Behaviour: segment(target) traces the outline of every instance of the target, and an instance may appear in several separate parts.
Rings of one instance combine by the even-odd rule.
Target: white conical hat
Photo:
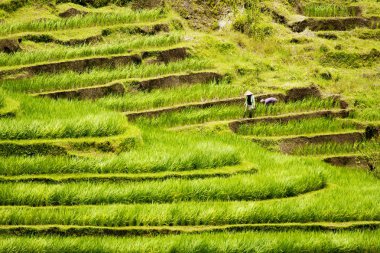
[[[253,93],[251,91],[247,90],[244,95],[246,96],[253,95]]]

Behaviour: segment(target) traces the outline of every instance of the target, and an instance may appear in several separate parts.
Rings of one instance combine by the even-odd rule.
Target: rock
[[[74,8],[69,8],[69,9],[59,14],[59,17],[64,18],[68,18],[78,16],[83,16],[89,13],[87,12],[78,10]]]
[[[4,39],[0,40],[0,52],[8,53],[8,54],[17,52],[22,50],[21,49],[20,44],[21,40],[15,39]]]

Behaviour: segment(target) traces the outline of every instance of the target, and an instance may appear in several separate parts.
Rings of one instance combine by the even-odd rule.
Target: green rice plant
[[[165,16],[163,9],[155,9],[151,10],[135,11],[126,8],[121,11],[91,13],[84,16],[78,16],[65,19],[37,20],[29,22],[25,22],[9,24],[4,24],[0,25],[0,35],[7,35],[20,32],[32,31],[37,32],[55,31],[59,30],[79,28],[120,24],[155,21]]]
[[[272,124],[264,123],[249,124],[241,125],[238,130],[238,133],[244,135],[267,136],[281,136],[292,135],[307,134],[316,133],[339,132],[353,130],[357,129],[356,125],[351,122],[341,120],[332,118],[316,118],[314,119],[294,120],[284,123],[276,123]]]
[[[160,116],[153,118],[139,118],[135,121],[141,125],[164,126],[166,127],[193,124],[198,124],[213,121],[239,119],[243,117],[244,111],[244,104],[243,101],[241,105],[222,105],[203,109],[193,108],[186,109],[180,112],[172,112],[161,114]],[[315,99],[307,99],[302,101],[298,101],[293,103],[284,103],[280,102],[273,106],[268,107],[262,104],[258,104],[254,112],[254,117],[265,116],[270,116],[287,113],[292,113],[333,108],[338,106],[333,100],[329,99],[325,100]]]
[[[150,92],[138,92],[131,94],[126,94],[123,96],[109,96],[98,100],[97,103],[110,109],[121,111],[132,111],[156,108],[194,102],[208,101],[241,96],[245,91],[244,87],[239,87],[241,86],[226,84],[228,83],[222,81],[218,83],[212,82],[205,84],[199,84],[190,86],[185,89],[182,87],[175,87],[163,90],[161,89],[154,90]]]
[[[68,72],[60,73],[55,75],[47,74],[40,75],[25,79],[17,80],[6,80],[0,81],[0,86],[5,89],[16,92],[40,92],[58,90],[72,89],[97,85],[104,84],[112,81],[133,78],[146,78],[183,72],[197,71],[212,68],[209,61],[191,58],[183,61],[166,64],[152,64],[130,65],[112,69],[94,69],[90,71],[79,74],[75,72]]]
[[[377,139],[371,141],[360,142],[354,143],[345,143],[341,144],[339,143],[331,142],[320,144],[308,144],[301,147],[296,148],[291,152],[297,155],[317,155],[336,154],[355,153],[375,151],[380,151],[380,144]]]
[[[154,36],[136,36],[120,41],[93,46],[88,45],[84,45],[72,48],[62,47],[51,49],[47,49],[17,52],[11,55],[3,53],[0,53],[0,66],[7,66],[5,67],[20,65],[33,64],[42,62],[59,61],[84,57],[88,57],[112,55],[123,54],[128,53],[132,50],[137,49],[144,49],[160,47],[167,47],[172,46],[181,42],[182,36],[176,33],[165,34]]]
[[[356,16],[355,10],[352,8],[347,7],[349,6],[339,6],[334,4],[314,3],[312,4],[307,4],[304,8],[303,10],[305,15],[311,17],[339,17]]]
[[[227,201],[250,200],[258,200],[289,197],[316,190],[323,188],[326,182],[322,174],[316,172],[312,173],[308,172],[298,176],[281,174],[281,177],[271,177],[267,175],[239,175],[228,178],[214,178],[187,180],[183,179],[170,179],[160,182],[155,181],[151,182],[113,183],[101,183],[97,182],[85,183],[44,184],[40,183],[2,183],[0,190],[0,205],[22,205],[39,206],[62,205],[89,205],[123,203],[125,204],[140,203],[169,203],[183,201]]]
[[[123,133],[128,129],[125,119],[114,113],[103,113],[105,114],[89,115],[81,118],[65,119],[38,120],[24,119],[7,119],[0,121],[0,140],[12,140],[35,139],[73,138],[84,137],[97,137],[117,135]]]
[[[174,235],[164,235],[144,237],[142,236],[127,237],[95,236],[84,236],[78,237],[68,236],[9,236],[3,235],[0,239],[0,252],[84,252],[182,252],[186,253],[195,252],[307,252],[311,249],[316,252],[376,252],[380,251],[380,244],[378,239],[380,235],[379,230],[363,231],[349,231],[327,232],[300,231],[294,230],[292,231],[280,231],[240,232],[234,233],[230,232]]]
[[[332,170],[330,166],[319,161],[267,152],[250,141],[246,141],[234,135],[217,135],[220,142],[233,145],[244,159],[254,161],[259,173],[270,180],[274,179],[289,178],[290,175],[294,175],[295,179],[300,175],[314,175],[320,170],[326,179],[327,187],[317,192],[303,195],[296,198],[275,199],[268,201],[186,202],[182,202],[162,204],[140,204],[91,206],[59,207],[40,208],[21,206],[6,206],[0,207],[0,225],[46,225],[51,224],[64,225],[99,226],[122,226],[199,225],[216,225],[262,223],[305,222],[322,222],[367,221],[380,219],[380,201],[377,187],[378,179],[362,171],[339,169]],[[215,134],[187,133],[174,138],[163,138],[163,145],[175,144],[178,139],[178,146],[188,139],[199,138],[205,141],[215,138]],[[149,132],[144,131],[143,139],[148,138],[148,143],[157,141],[160,136],[159,131],[150,136]]]
[[[98,137],[115,135],[123,133],[127,130],[127,123],[125,118],[121,115],[115,112],[109,112],[88,102],[70,101],[60,101],[48,99],[35,98],[22,95],[14,95],[21,103],[20,112],[16,118],[5,118],[0,121],[0,140],[18,140],[23,139],[54,138]]]
[[[377,189],[373,185],[378,179],[372,177],[372,181],[368,176],[369,181],[364,182],[359,186],[347,185],[336,188],[323,190],[317,194],[306,194],[295,198],[275,199],[268,201],[251,201],[181,202],[161,204],[148,204],[108,205],[67,207],[68,206],[50,207],[4,206],[0,208],[0,225],[46,225],[50,224],[61,225],[104,226],[118,227],[123,226],[160,226],[165,225],[184,226],[241,224],[301,222],[342,222],[379,220],[379,198],[376,194]],[[252,189],[242,188],[237,192],[252,191]],[[24,192],[33,191],[33,187],[24,188]],[[273,174],[272,181],[282,176]],[[23,192],[20,196],[29,194]],[[88,198],[95,198],[91,194]],[[307,178],[305,172],[301,173]],[[356,173],[362,180],[363,177]],[[311,175],[315,175],[310,169]],[[32,200],[33,195],[29,195]],[[298,185],[302,187],[303,183]],[[42,194],[37,192],[38,196]]]
[[[169,133],[160,134],[159,132],[152,130],[148,135],[144,132],[144,145],[128,152],[113,156],[88,158],[56,157],[16,157],[2,158],[0,165],[0,175],[50,174],[98,173],[141,173],[169,171],[188,171],[209,168],[213,168],[236,165],[242,161],[239,152],[233,147],[214,140],[213,139],[185,134],[178,134],[174,140]]]

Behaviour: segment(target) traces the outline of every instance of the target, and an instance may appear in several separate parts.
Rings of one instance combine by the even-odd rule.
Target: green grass
[[[325,184],[325,179],[320,173],[308,171],[308,172],[295,176],[282,173],[280,178],[275,175],[239,175],[228,178],[214,178],[187,180],[183,179],[170,179],[160,182],[103,183],[95,182],[66,183],[57,185],[52,185],[40,183],[2,183],[0,191],[0,205],[22,205],[39,206],[62,205],[92,205],[122,203],[126,204],[139,203],[168,203],[184,201],[226,201],[249,200],[258,200],[289,197],[316,190],[323,188]]]
[[[166,34],[154,36],[137,36],[115,42],[93,46],[86,45],[77,47],[69,48],[63,46],[58,48],[50,49],[42,49],[31,51],[21,51],[11,55],[3,53],[0,53],[0,66],[11,66],[33,64],[41,62],[48,62],[52,61],[73,59],[83,57],[90,57],[106,55],[113,55],[129,53],[130,50],[139,49],[146,49],[158,47],[167,47],[172,46],[181,42],[182,36],[179,34],[173,33],[175,34]]]
[[[120,238],[104,236],[100,237],[92,237],[86,236],[82,237],[36,236],[2,236],[0,239],[0,252],[25,252],[29,251],[38,252],[145,252],[307,252],[311,251],[320,252],[376,252],[380,251],[380,244],[378,239],[380,235],[379,229],[374,231],[353,231],[331,232],[307,232],[303,231],[267,232],[206,233],[191,235],[165,235],[154,237],[144,237]]]
[[[209,108],[202,109],[194,108],[185,109],[179,113],[177,112],[171,112],[162,114],[155,118],[139,118],[135,121],[141,125],[166,126],[164,127],[174,126],[203,123],[211,121],[226,120],[239,119],[243,118],[244,110],[244,102],[240,105],[220,106],[216,106]],[[255,117],[264,116],[270,116],[287,113],[292,113],[317,110],[330,109],[336,107],[334,101],[329,99],[325,100],[313,99],[306,99],[308,100],[299,101],[292,103],[278,103],[273,106],[267,107],[262,104],[258,104],[254,114]]]
[[[372,141],[361,142],[355,143],[349,143],[341,144],[332,142],[320,144],[308,144],[301,147],[297,147],[291,152],[296,155],[319,155],[334,154],[357,153],[361,153],[365,154],[366,152],[379,151],[380,149],[380,144],[377,139]]]
[[[117,155],[108,157],[82,158],[56,157],[33,157],[29,158],[21,157],[3,158],[0,168],[0,175],[50,174],[98,173],[144,173],[170,171],[186,171],[235,165],[241,163],[241,157],[238,151],[231,146],[215,140],[198,136],[194,136],[186,134],[178,134],[174,142],[170,133],[161,133],[156,130],[150,130],[144,133],[144,145],[131,151]]]
[[[304,13],[306,16],[313,17],[340,17],[355,16],[355,13],[346,6],[337,5],[333,4],[316,3],[314,4],[307,4],[304,8]]]
[[[0,25],[0,35],[7,35],[20,32],[33,31],[37,32],[42,31],[44,32],[49,31],[54,31],[68,29],[81,28],[95,26],[100,26],[131,23],[155,21],[164,17],[165,13],[162,9],[158,9],[139,11],[133,11],[130,9],[124,9],[121,11],[92,13],[85,16],[79,16],[66,19],[56,19],[37,21],[24,22]]]
[[[204,69],[209,69],[213,66],[208,61],[197,59],[187,59],[183,61],[166,64],[152,64],[130,65],[114,69],[96,69],[80,74],[73,72],[67,72],[54,75],[49,74],[39,75],[34,77],[17,80],[6,80],[0,81],[0,85],[5,89],[17,92],[34,92],[34,93],[47,91],[71,89],[91,86],[108,83],[112,81],[133,78],[146,78],[169,74],[192,71],[196,71]]]
[[[297,120],[290,121],[286,123],[278,123],[270,124],[266,123],[248,124],[240,126],[238,130],[238,134],[246,135],[265,136],[279,136],[294,135],[316,133],[338,132],[353,130],[358,129],[353,123],[338,119],[330,118],[315,118],[317,119]]]
[[[245,92],[245,88],[237,85],[232,85],[222,82],[218,83],[212,82],[205,84],[199,84],[190,86],[185,89],[182,87],[171,88],[163,90],[157,89],[150,92],[138,92],[131,94],[126,94],[123,96],[109,96],[98,100],[97,103],[111,109],[121,111],[133,111],[157,108],[162,107],[194,102],[208,101],[242,96]]]
[[[21,95],[14,96],[21,100],[21,104],[17,118],[8,118],[0,120],[0,140],[6,140],[36,139],[41,138],[65,138],[109,136],[124,133],[127,129],[127,120],[121,115],[114,112],[108,112],[100,107],[94,105],[89,102],[67,101],[59,101],[48,99],[34,98]]]
[[[35,139],[73,138],[84,137],[97,137],[117,135],[123,133],[128,129],[127,126],[126,120],[114,113],[105,113],[101,114],[91,115],[79,118],[67,119],[36,120],[30,119],[5,119],[0,122],[0,140],[12,140]]]

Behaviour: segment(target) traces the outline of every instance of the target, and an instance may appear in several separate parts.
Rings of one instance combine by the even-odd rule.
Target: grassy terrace
[[[374,140],[372,141],[352,143],[341,144],[330,142],[332,143],[314,144],[309,144],[302,147],[297,148],[292,152],[297,155],[323,155],[336,154],[355,153],[364,155],[368,155],[374,152],[378,152],[380,149],[380,144],[378,140]]]
[[[295,120],[284,123],[272,124],[260,123],[253,125],[242,125],[238,130],[238,134],[246,135],[263,136],[283,136],[290,135],[309,134],[313,133],[336,132],[342,132],[355,130],[358,128],[355,123],[350,122],[346,122],[340,119],[316,118],[317,119],[299,120]]]
[[[145,78],[192,71],[197,71],[212,68],[212,65],[207,60],[191,59],[187,59],[182,61],[166,64],[151,64],[131,65],[113,69],[96,69],[80,74],[73,72],[66,72],[53,75],[47,74],[19,80],[4,80],[0,81],[0,86],[5,89],[15,92],[22,92],[33,93],[60,90],[72,89],[97,85],[119,80],[127,81],[130,79]]]
[[[141,125],[150,125],[162,127],[170,127],[184,125],[198,124],[213,121],[238,119],[243,117],[244,109],[244,105],[218,106],[202,109],[188,109],[184,110],[179,113],[173,112],[166,113],[154,118],[139,118],[135,121]],[[338,108],[334,101],[329,99],[325,100],[307,99],[306,100],[289,103],[279,103],[272,107],[267,107],[262,104],[258,104],[255,113],[255,117],[264,116],[271,116],[289,113],[292,113],[308,111],[314,111],[326,109]]]
[[[170,34],[162,34],[154,36],[135,36],[128,38],[111,42],[97,44],[92,46],[88,45],[73,47],[58,46],[52,49],[42,49],[18,52],[14,54],[10,55],[4,53],[0,53],[0,66],[10,66],[27,65],[52,61],[60,61],[64,60],[97,56],[116,55],[129,53],[133,50],[151,49],[158,48],[169,47],[178,44],[182,41],[182,34],[172,33]]]
[[[143,92],[136,92],[132,94],[126,94],[123,96],[109,96],[98,100],[97,103],[109,109],[120,111],[136,111],[178,105],[186,103],[190,103],[196,101],[210,101],[220,99],[235,97],[240,97],[245,92],[244,88],[246,88],[236,84],[230,84],[223,80],[218,83],[214,82],[203,84],[198,84],[186,87],[186,89],[175,87],[163,90],[159,89],[153,90],[149,93]]]
[[[317,251],[345,251],[348,249],[354,249],[358,251],[368,251],[375,252],[380,250],[380,246],[377,239],[379,235],[379,230],[374,231],[360,232],[305,232],[298,231],[280,232],[250,232],[228,233],[210,233],[198,235],[183,235],[148,237],[118,238],[112,237],[63,237],[49,236],[41,237],[36,236],[26,237],[2,236],[0,245],[3,252],[30,250],[55,252],[76,251],[119,252],[119,251],[142,252],[170,252],[170,250],[177,250],[183,252],[255,252],[265,252],[274,251],[295,252],[306,251],[312,248]]]
[[[20,32],[31,31],[41,32],[42,31],[53,31],[67,29],[80,28],[96,26],[102,26],[118,24],[132,23],[154,21],[164,17],[165,12],[161,9],[157,9],[138,12],[127,9],[105,13],[92,13],[83,17],[79,16],[66,19],[61,19],[57,18],[49,20],[11,23],[12,24],[7,23],[0,25],[0,35],[2,36]]]
[[[39,206],[62,205],[92,205],[122,203],[126,204],[133,203],[166,203],[192,201],[221,201],[258,200],[296,196],[303,193],[323,188],[325,183],[323,176],[318,173],[309,172],[295,176],[291,175],[286,176],[282,173],[280,178],[275,175],[251,175],[235,176],[228,178],[219,178],[186,180],[184,179],[169,179],[161,182],[115,183],[69,183],[57,185],[48,185],[40,183],[3,183],[0,191],[3,201],[0,201],[0,205],[24,205]]]
[[[0,122],[0,140],[17,140],[47,138],[65,138],[88,137],[94,137],[109,136],[124,133],[128,129],[125,121],[123,117],[116,113],[112,113],[105,110],[90,103],[80,103],[73,101],[57,101],[46,99],[39,99],[17,94],[17,99],[21,99],[20,112],[17,118],[2,119]]]

